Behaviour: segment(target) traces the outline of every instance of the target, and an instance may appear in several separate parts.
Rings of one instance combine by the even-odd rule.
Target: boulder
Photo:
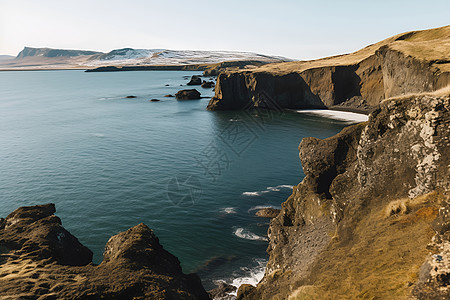
[[[188,85],[201,85],[202,83],[201,77],[197,75],[193,75],[190,80],[187,84]]]
[[[129,95],[124,98],[129,98],[127,99],[132,98],[136,98],[138,97],[133,95]]]
[[[175,97],[171,94],[166,94],[168,95],[164,95],[164,97]]]
[[[157,99],[151,99],[150,102],[158,102],[161,100]]]
[[[214,82],[212,81],[203,81],[203,83],[201,85],[202,88],[211,88],[215,86]]]
[[[201,95],[196,89],[188,89],[186,90],[182,90],[178,91],[175,95],[177,100],[190,100],[199,99],[201,98],[200,94]]]

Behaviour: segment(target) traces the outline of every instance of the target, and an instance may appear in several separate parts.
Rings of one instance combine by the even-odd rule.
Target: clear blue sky
[[[0,0],[0,54],[16,55],[24,46],[107,51],[122,47],[203,50],[237,50],[284,56],[299,59],[309,59],[350,52],[395,34],[411,30],[432,28],[450,24],[450,0],[434,1],[398,0],[336,0],[332,1],[316,0],[304,1],[298,0],[256,1],[234,0],[213,1],[135,0],[78,0],[74,1],[54,0]]]

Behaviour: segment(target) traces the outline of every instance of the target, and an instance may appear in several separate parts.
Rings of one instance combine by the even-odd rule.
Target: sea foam
[[[302,113],[318,115],[324,117],[337,120],[345,121],[351,123],[355,123],[364,122],[368,120],[368,115],[358,113],[339,111],[334,110],[330,110],[324,109],[326,110],[318,109],[312,109],[308,110],[297,110],[298,113]]]
[[[268,238],[266,237],[260,236],[247,230],[243,228],[237,228],[234,232],[235,235],[240,238],[250,240],[268,241]]]
[[[291,185],[277,185],[279,186],[271,187],[267,187],[266,190],[250,192],[243,192],[242,195],[246,196],[255,197],[260,196],[263,194],[271,192],[277,192],[281,190],[282,189],[291,189],[294,187]]]

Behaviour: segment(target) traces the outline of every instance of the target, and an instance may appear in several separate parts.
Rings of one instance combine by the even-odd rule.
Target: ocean
[[[200,72],[178,71],[147,71],[100,73],[87,73],[77,70],[63,71],[20,71],[0,72],[0,217],[4,217],[19,206],[55,203],[58,215],[62,220],[63,226],[94,252],[94,263],[101,263],[103,249],[109,237],[142,222],[154,230],[164,248],[178,257],[185,273],[198,272],[207,290],[213,288],[215,281],[221,280],[238,285],[242,283],[255,283],[262,277],[268,257],[266,252],[268,220],[254,216],[259,207],[280,207],[303,177],[297,148],[302,138],[310,136],[325,138],[338,133],[349,122],[306,113],[271,111],[210,112],[205,109],[210,99],[179,101],[164,96],[188,88],[197,88],[204,97],[213,97],[214,90],[185,86],[191,76]],[[125,98],[131,94],[137,98]],[[161,102],[149,102],[158,98]]]

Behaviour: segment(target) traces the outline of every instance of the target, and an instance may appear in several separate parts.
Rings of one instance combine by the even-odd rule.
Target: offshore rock
[[[175,96],[177,100],[194,100],[199,99],[201,98],[200,94],[201,95],[196,89],[188,89],[186,90],[181,90],[176,93]]]
[[[18,208],[4,219],[0,219],[0,295],[6,299],[96,299],[100,298],[117,299],[210,299],[196,274],[187,275],[182,272],[178,259],[163,248],[151,229],[142,223],[112,237],[106,245],[102,263],[97,266],[92,263],[92,252],[84,246],[72,235],[62,227],[60,219],[54,215],[55,209],[54,204]]]
[[[190,80],[187,84],[188,85],[201,85],[202,83],[201,77],[197,75],[193,75]]]
[[[211,88],[215,86],[215,83],[212,81],[203,81],[203,83],[201,85],[202,88]]]

